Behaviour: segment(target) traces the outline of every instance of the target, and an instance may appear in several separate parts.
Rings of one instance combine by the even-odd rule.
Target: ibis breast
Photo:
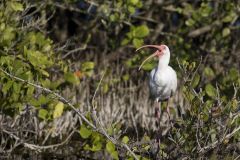
[[[151,97],[158,101],[163,101],[169,99],[175,92],[177,88],[177,76],[175,71],[169,66],[166,67],[161,69],[160,69],[157,67],[152,70],[150,74],[149,86],[150,92]]]

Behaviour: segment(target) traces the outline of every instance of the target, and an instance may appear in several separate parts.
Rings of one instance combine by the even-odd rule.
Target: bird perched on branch
[[[151,71],[149,79],[149,86],[151,97],[159,104],[155,109],[155,113],[157,118],[160,118],[160,113],[161,109],[159,108],[160,106],[160,102],[165,101],[169,102],[169,100],[175,92],[177,88],[177,77],[176,73],[169,64],[170,58],[170,51],[167,45],[145,45],[135,50],[137,51],[143,48],[151,47],[157,49],[154,53],[144,60],[140,66],[139,69],[140,70],[144,63],[151,58],[156,57],[157,57],[159,61],[157,66]],[[167,112],[170,119],[170,113],[168,103],[167,104]]]

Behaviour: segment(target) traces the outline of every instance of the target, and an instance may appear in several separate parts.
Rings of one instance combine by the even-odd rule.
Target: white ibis
[[[169,100],[170,98],[175,92],[177,88],[177,76],[175,71],[169,66],[170,56],[170,52],[169,48],[165,45],[145,45],[135,50],[137,51],[143,48],[150,47],[155,48],[158,50],[157,51],[144,60],[139,68],[139,70],[140,70],[144,63],[151,58],[156,57],[158,57],[159,61],[158,66],[153,69],[150,74],[149,85],[151,97],[154,98],[155,102],[159,103],[163,101]],[[160,111],[157,106],[156,110],[156,114],[157,118],[160,118]],[[167,106],[167,110],[168,116],[170,116],[168,103]]]

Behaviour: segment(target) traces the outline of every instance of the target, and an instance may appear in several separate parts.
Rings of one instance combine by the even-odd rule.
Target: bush
[[[137,0],[97,1],[66,0],[62,1],[18,1],[11,0],[0,3],[0,98],[1,106],[0,117],[2,125],[0,134],[3,138],[0,152],[5,156],[10,155],[23,157],[32,157],[40,152],[39,158],[43,159],[54,153],[53,158],[65,158],[67,154],[73,158],[80,157],[84,159],[103,157],[107,159],[157,159],[208,158],[217,159],[238,157],[240,136],[239,97],[240,76],[239,71],[239,4],[234,1],[212,2],[199,1],[193,2],[183,1],[146,2]],[[177,71],[179,83],[178,91],[173,99],[171,114],[172,122],[168,123],[164,109],[161,123],[160,130],[156,130],[154,114],[147,96],[146,73],[154,67],[157,63],[152,61],[145,64],[142,72],[135,72],[141,62],[149,53],[148,51],[134,52],[135,49],[145,44],[161,44],[167,44],[171,51],[171,65]],[[159,148],[155,141],[156,137],[160,137],[161,143]]]

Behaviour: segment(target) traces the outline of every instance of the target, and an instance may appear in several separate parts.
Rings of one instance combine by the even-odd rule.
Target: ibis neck
[[[167,67],[169,63],[169,58],[167,57],[162,56],[164,57],[159,57],[158,69],[161,69]]]

